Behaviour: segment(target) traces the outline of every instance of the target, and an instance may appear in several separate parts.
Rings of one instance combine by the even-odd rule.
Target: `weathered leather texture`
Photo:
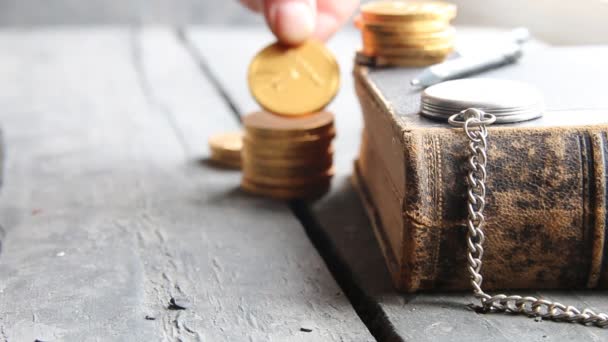
[[[555,70],[566,70],[581,52],[577,49],[550,49],[532,53],[518,65],[493,73],[493,77],[523,79],[538,86],[546,95],[548,111],[543,119],[512,125],[497,125],[490,127],[486,216],[483,275],[485,289],[521,288],[608,288],[608,246],[605,242],[608,152],[608,113],[605,95],[591,105],[576,101],[577,95],[545,81]],[[469,288],[466,266],[465,223],[467,140],[462,130],[418,116],[419,92],[407,86],[407,81],[420,70],[413,69],[373,70],[358,66],[355,70],[356,88],[362,108],[367,135],[362,144],[357,170],[360,182],[376,215],[377,235],[398,288],[407,292],[436,289],[461,290]],[[608,78],[608,68],[598,71],[599,62],[578,67],[578,75]],[[594,49],[599,60],[608,60],[608,49]],[[538,80],[528,73],[533,70]]]

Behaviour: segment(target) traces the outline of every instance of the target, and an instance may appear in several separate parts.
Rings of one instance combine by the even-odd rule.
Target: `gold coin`
[[[446,21],[414,21],[410,22],[396,23],[391,22],[379,24],[369,23],[360,23],[360,29],[364,29],[371,32],[382,34],[382,33],[405,34],[431,33],[440,32],[450,27],[450,23]]]
[[[454,43],[452,42],[441,41],[433,42],[418,42],[420,43],[412,42],[408,43],[394,42],[372,41],[368,41],[363,46],[363,51],[371,55],[382,55],[380,54],[396,55],[403,54],[401,55],[424,54],[449,54],[454,48]]]
[[[245,136],[244,142],[248,150],[254,149],[257,151],[275,151],[278,153],[305,153],[308,151],[320,151],[329,149],[332,143],[331,136],[326,139],[321,139],[313,141],[307,141],[302,143],[298,143],[286,141],[277,143],[268,142],[267,140],[265,144],[258,142],[261,140],[254,141]]]
[[[289,161],[295,164],[309,163],[319,159],[328,158],[333,158],[334,154],[333,148],[327,146],[323,149],[316,149],[295,151],[285,151],[285,153],[277,153],[269,149],[267,150],[262,150],[245,146],[243,150],[243,156],[247,156],[247,158],[266,160],[274,160]]]
[[[254,183],[262,185],[280,187],[296,187],[307,186],[321,183],[330,181],[334,174],[334,169],[332,168],[321,173],[312,175],[308,175],[305,177],[265,177],[256,175],[254,180],[252,180]]]
[[[364,43],[379,43],[399,45],[408,45],[412,44],[419,45],[421,44],[426,45],[438,45],[452,43],[455,38],[455,31],[453,27],[450,27],[444,30],[436,32],[418,33],[393,33],[385,32],[381,33],[363,29],[361,32]]]
[[[240,159],[234,159],[221,157],[213,156],[212,157],[211,159],[214,164],[224,167],[234,169],[241,169],[242,164]]]
[[[276,114],[288,116],[296,116],[314,113],[323,109],[334,97],[338,91],[340,74],[338,65],[333,55],[320,43],[312,40],[296,47],[288,47],[275,43],[262,50],[253,60],[249,67],[248,77],[249,87],[254,98],[264,109]]]
[[[246,127],[260,130],[273,132],[275,131],[296,133],[303,132],[333,124],[334,118],[333,113],[326,111],[321,111],[304,117],[288,118],[274,115],[270,113],[262,111],[258,111],[250,114],[243,118],[243,123]]]
[[[406,57],[384,56],[374,56],[374,66],[383,67],[423,67],[443,62],[448,56],[418,57]]]
[[[330,166],[333,162],[333,153],[329,153],[324,155],[308,156],[300,156],[296,155],[289,158],[266,158],[251,154],[246,151],[243,154],[242,159],[249,163],[270,168],[297,168],[308,167],[314,165],[321,165]]]
[[[254,179],[243,177],[242,179],[249,183],[252,183],[256,185],[265,187],[269,188],[280,189],[287,189],[299,192],[304,192],[308,191],[312,188],[324,187],[328,186],[331,181],[331,176],[326,177],[311,179],[305,183],[300,184],[292,183],[284,185],[278,184],[265,184],[263,180]]]
[[[294,163],[304,163],[308,161],[314,161],[318,159],[321,159],[327,156],[333,156],[333,147],[329,144],[324,146],[307,149],[306,148],[277,150],[266,147],[262,148],[254,147],[245,147],[242,155],[246,154],[248,159],[265,160],[274,160],[297,161]]]
[[[312,170],[308,170],[305,172],[295,172],[291,173],[277,169],[259,170],[251,170],[250,168],[246,169],[244,165],[243,169],[243,176],[251,179],[262,178],[266,179],[270,178],[281,179],[289,178],[302,179],[306,178],[311,175],[314,175],[326,172],[331,168],[324,169]]]
[[[211,152],[211,160],[219,164],[231,167],[240,167],[241,153],[243,145],[243,134],[240,132],[233,132],[217,134],[210,137],[208,142]]]
[[[395,57],[373,56],[367,55],[362,51],[358,51],[356,55],[356,61],[358,64],[375,67],[422,67],[439,63],[445,60],[447,58],[442,56],[434,57]]]
[[[447,57],[453,50],[453,45],[451,44],[441,46],[417,47],[384,46],[375,46],[367,45],[363,47],[363,52],[368,55],[388,57],[415,58],[422,58]]]
[[[316,199],[329,191],[330,183],[329,181],[320,183],[313,186],[309,185],[301,187],[281,187],[269,186],[255,183],[245,178],[243,178],[241,182],[241,188],[245,191],[253,194],[282,200],[301,199]]]
[[[211,151],[211,159],[214,160],[220,160],[218,161],[226,160],[231,162],[235,161],[239,161],[240,163],[241,158],[241,154],[225,153],[224,151],[212,150]]]
[[[276,133],[270,133],[247,129],[243,139],[251,142],[255,144],[263,144],[267,143],[272,144],[299,144],[324,140],[330,140],[336,137],[335,127],[332,125],[322,129],[312,130],[309,132],[302,132],[298,134],[291,135],[281,135]]]
[[[272,148],[286,148],[291,149],[304,148],[308,145],[320,143],[321,144],[329,144],[335,136],[335,131],[331,130],[324,135],[311,135],[294,138],[262,138],[253,136],[249,134],[245,135],[244,140],[245,143],[251,146],[262,146]]]
[[[246,144],[244,146],[243,152],[255,158],[268,159],[289,159],[300,158],[304,160],[308,160],[316,158],[321,155],[329,154],[333,155],[333,149],[331,146],[331,142],[322,142],[321,144],[305,145],[298,148],[279,148],[260,146],[253,146]]]
[[[226,133],[216,134],[210,137],[208,141],[210,148],[212,149],[234,153],[240,153],[243,143],[242,144],[243,133],[240,131],[236,132],[230,132]]]
[[[211,149],[211,153],[212,159],[214,158],[227,159],[240,160],[241,158],[241,153],[225,152],[227,151]]]
[[[384,0],[382,1],[375,1],[361,6],[362,19],[366,22],[382,23],[385,22],[427,20],[439,20],[448,21],[452,19],[456,16],[457,8],[455,5],[449,3],[437,1],[394,1]]]
[[[243,123],[248,134],[252,136],[276,138],[281,137],[289,137],[287,138],[323,134],[333,129],[334,121],[334,117],[332,113],[325,111],[318,112],[307,116],[291,117],[285,117],[274,115],[267,112],[262,111],[255,112],[243,117]]]
[[[324,172],[332,167],[332,161],[325,161],[313,164],[286,166],[279,167],[268,164],[263,164],[263,162],[259,160],[250,160],[246,159],[242,161],[242,169],[244,173],[252,178],[256,176],[267,177],[287,177],[304,178],[312,174],[316,174]]]
[[[356,53],[355,59],[355,63],[361,65],[370,66],[374,66],[375,64],[375,60],[374,56],[372,56],[364,54],[362,50],[358,50]]]

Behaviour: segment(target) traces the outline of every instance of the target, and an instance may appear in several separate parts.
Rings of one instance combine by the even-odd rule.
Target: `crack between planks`
[[[151,106],[157,108],[169,125],[183,151],[189,156],[190,152],[186,139],[169,107],[160,100],[158,98],[154,92],[147,76],[144,65],[141,42],[141,27],[135,26],[130,29],[129,40],[132,64],[136,74],[137,81],[145,98]]]
[[[324,261],[330,272],[348,299],[358,316],[366,326],[372,335],[377,341],[388,342],[404,342],[403,338],[397,333],[395,328],[378,302],[366,294],[353,278],[348,265],[339,254],[332,244],[331,240],[315,217],[309,204],[304,201],[292,201],[289,205],[292,211],[304,228],[309,238]]]
[[[230,95],[219,79],[211,69],[203,56],[188,37],[183,27],[180,27],[175,30],[176,37],[190,55],[194,62],[198,65],[201,72],[210,82],[218,94],[223,100],[240,124],[241,120],[242,122],[240,113],[242,112],[238,105]]]
[[[149,215],[143,214],[137,222],[139,222],[135,236],[138,242],[138,253],[141,260],[157,258],[157,265],[161,265],[161,270],[151,267],[148,263],[142,262],[146,283],[145,300],[148,313],[144,319],[158,320],[163,336],[162,341],[191,341],[203,341],[202,334],[188,324],[188,320],[194,320],[197,315],[190,307],[185,312],[171,308],[170,301],[176,298],[189,298],[188,294],[182,289],[180,275],[183,271],[177,263],[173,252],[162,232],[162,228],[157,225]],[[180,128],[176,119],[169,107],[159,99],[153,88],[146,71],[142,49],[141,27],[137,26],[130,29],[129,42],[132,64],[136,74],[137,81],[144,96],[150,107],[155,108],[168,124],[184,154],[190,155],[190,149],[185,136]]]

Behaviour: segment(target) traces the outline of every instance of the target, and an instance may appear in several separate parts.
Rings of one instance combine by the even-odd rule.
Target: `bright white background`
[[[236,0],[0,0],[0,26],[25,27],[40,26],[101,25],[138,25],[155,24],[178,26],[196,24],[235,26],[250,25],[263,25],[263,21],[242,8]],[[451,0],[459,5],[460,13],[456,21],[460,24],[473,25],[484,25],[505,27],[524,26],[528,27],[536,37],[554,44],[587,44],[608,43],[608,0]]]
[[[459,7],[459,15],[456,21],[458,23],[478,25],[517,26],[526,26],[539,38],[548,42],[556,44],[608,44],[608,0],[473,0],[454,0]]]

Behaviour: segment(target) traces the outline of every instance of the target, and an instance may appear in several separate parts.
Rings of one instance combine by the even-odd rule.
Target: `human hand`
[[[355,10],[360,0],[239,0],[245,5],[254,11],[263,13],[270,28],[280,42],[291,45],[296,45],[312,37],[325,41],[337,31],[349,18]]]

